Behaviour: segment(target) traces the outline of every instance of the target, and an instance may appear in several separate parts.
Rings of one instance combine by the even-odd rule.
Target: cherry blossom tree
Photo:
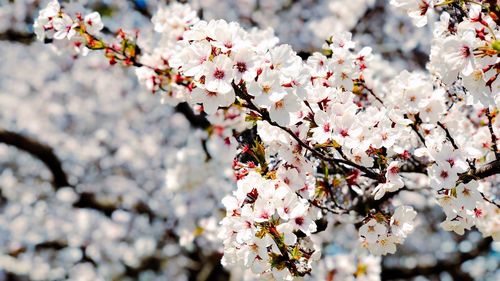
[[[33,279],[76,279],[85,272],[84,279],[137,278],[146,280],[231,278],[246,280],[358,280],[405,279],[421,276],[458,280],[494,280],[499,277],[498,262],[487,253],[497,248],[500,237],[500,213],[498,179],[500,164],[497,135],[500,86],[500,6],[497,1],[429,0],[353,1],[363,3],[358,11],[339,11],[332,18],[359,17],[359,22],[334,27],[325,35],[329,20],[309,21],[309,41],[321,34],[324,43],[306,44],[300,40],[280,45],[280,26],[277,37],[265,23],[252,23],[266,13],[246,13],[244,8],[233,22],[198,14],[196,9],[207,10],[203,3],[160,5],[152,16],[147,5],[134,1],[134,9],[151,20],[151,25],[138,31],[131,28],[105,27],[103,15],[79,5],[52,0],[40,10],[32,27],[37,39],[54,47],[61,56],[111,65],[106,70],[130,75],[115,66],[132,69],[139,83],[152,94],[123,97],[131,103],[140,96],[159,96],[158,108],[173,106],[185,119],[178,126],[174,120],[169,130],[178,134],[164,144],[152,137],[118,152],[135,176],[142,171],[132,155],[145,153],[144,161],[161,151],[166,154],[164,184],[159,188],[130,186],[132,181],[113,177],[100,190],[67,178],[61,163],[50,147],[10,131],[0,131],[0,141],[34,155],[50,168],[54,190],[42,189],[52,201],[25,210],[32,218],[12,222],[4,247],[8,253],[0,263],[10,273],[27,274],[15,261],[43,265],[45,269],[29,276]],[[401,46],[399,52],[389,51],[377,38],[372,26],[363,26],[364,17],[390,17],[389,26],[400,17],[408,30],[426,34],[418,45],[428,46],[428,53],[404,45],[397,33],[381,37]],[[64,226],[46,239],[39,238],[47,226],[38,216],[44,207],[56,205],[51,224]],[[5,225],[22,211],[11,203],[2,218]],[[96,79],[108,87],[125,84],[131,79]],[[300,3],[281,8],[285,14],[303,10]],[[30,236],[18,238],[30,222],[36,226]],[[9,191],[8,201],[30,200]],[[97,139],[104,142],[113,138],[102,132]],[[94,223],[71,222],[75,216]],[[372,34],[372,43],[357,34]],[[40,45],[36,52],[49,52]],[[158,145],[165,149],[147,150]],[[247,20],[254,28],[245,28]]]

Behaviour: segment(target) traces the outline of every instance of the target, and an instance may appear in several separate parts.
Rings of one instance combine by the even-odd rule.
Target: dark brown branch
[[[312,205],[326,212],[328,212],[334,214],[343,214],[348,212],[345,210],[335,210],[328,207],[320,204],[314,199],[307,199],[308,202]],[[298,192],[295,193],[301,198],[306,199]]]
[[[199,115],[195,114],[190,106],[190,105],[185,102],[181,103],[179,103],[175,108],[176,111],[184,115],[186,119],[190,122],[191,126],[195,128],[206,129],[211,126],[211,124],[204,115]]]
[[[120,210],[121,208],[115,204],[108,204],[100,202],[98,198],[97,199],[94,193],[84,192],[79,194],[79,198],[73,205],[73,207],[85,209],[89,209],[94,210],[108,217],[110,217],[116,210]],[[142,202],[139,202],[134,205],[132,210],[124,210],[147,216],[149,219],[151,221],[157,218],[156,214],[150,208],[148,205]]]
[[[492,204],[496,206],[496,207],[500,209],[500,204],[497,203],[490,199],[482,192],[480,192],[481,196],[482,196],[483,200],[487,201],[487,202]]]
[[[497,137],[493,129],[493,125],[492,127],[493,122],[493,118],[490,112],[489,108],[487,108],[486,111],[486,115],[488,119],[488,127],[491,137],[492,146],[495,156],[496,160],[500,158],[500,156],[497,145]]]
[[[363,84],[363,86],[377,101],[381,103],[381,105],[385,106],[383,101],[381,101],[383,100],[379,98],[372,89]]]
[[[0,142],[17,148],[30,154],[34,157],[42,161],[52,174],[52,183],[56,189],[68,186],[70,186],[65,172],[62,167],[62,163],[52,150],[52,148],[32,138],[22,135],[18,133],[0,129]]]
[[[79,195],[79,199],[72,205],[77,208],[90,209],[97,211],[108,217],[111,217],[112,213],[117,209],[114,205],[110,204],[103,204],[98,201],[93,193],[84,192],[80,194]]]
[[[30,154],[34,157],[42,161],[52,174],[52,184],[56,190],[63,187],[68,187],[72,186],[68,181],[60,160],[54,153],[52,148],[46,145],[41,143],[34,139],[14,132],[0,129],[0,142],[17,148]],[[109,217],[114,211],[118,209],[116,206],[103,204],[96,198],[94,194],[85,192],[80,194],[78,201],[73,204],[74,207],[80,208],[93,209]],[[152,220],[155,216],[152,210],[144,203],[139,203],[134,206],[133,212],[146,215]]]
[[[18,42],[24,44],[28,44],[32,43],[35,39],[36,38],[34,34],[32,33],[23,33],[16,31],[12,30],[8,30],[0,34],[0,41],[7,41]]]
[[[193,128],[197,128],[206,129],[212,125],[204,115],[199,115],[195,114],[190,106],[185,102],[178,104],[175,108],[176,111],[184,115],[190,123]],[[4,33],[0,33],[0,40],[4,40],[20,42],[26,44],[31,43],[35,38],[34,34],[30,33],[19,33],[9,30]],[[142,8],[137,5],[136,1],[131,1],[134,3],[135,7],[140,13],[149,18],[152,17],[148,10]],[[132,58],[133,65],[137,67],[146,66]],[[59,181],[60,172],[53,175],[58,176],[58,180],[57,184],[63,184],[70,185],[63,181],[65,180]],[[34,143],[39,143],[33,140],[27,139]],[[49,146],[45,148],[50,150]],[[119,52],[111,48],[114,51]],[[60,185],[55,187],[61,187]],[[107,32],[115,33],[110,31]],[[94,39],[98,40],[97,38]]]
[[[493,175],[500,174],[500,158],[499,160],[495,160],[484,165],[478,168],[472,168],[468,171],[459,175],[459,181],[464,183],[468,183],[472,180],[478,180],[486,178]],[[411,164],[406,164],[401,167],[401,172],[408,173],[416,173],[427,174],[427,164],[419,163],[415,165]]]
[[[418,130],[418,128],[416,124],[417,123],[413,123],[409,125],[414,132],[415,132],[419,139],[425,147],[427,147],[426,144],[425,139]]]
[[[458,149],[458,147],[455,142],[448,129],[444,124],[438,121],[438,123],[437,124],[445,131],[446,137],[450,142],[452,145],[454,149]]]
[[[460,175],[459,180],[460,181],[464,183],[468,183],[472,180],[476,180],[483,179],[496,174],[500,174],[500,160],[495,160],[493,161],[473,170],[472,169],[465,173]]]
[[[473,165],[467,172],[459,174],[459,182],[467,183],[473,180],[480,180],[500,173],[500,158],[484,165],[476,169]],[[427,164],[423,164],[419,162],[414,164],[406,164],[401,167],[401,172],[408,173],[416,173],[427,174]],[[500,204],[499,204],[488,198],[482,193],[481,194],[484,200],[500,208]]]

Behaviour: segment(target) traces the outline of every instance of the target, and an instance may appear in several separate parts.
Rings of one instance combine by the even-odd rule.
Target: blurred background
[[[0,0],[0,280],[242,280],[252,278],[234,270],[225,272],[220,265],[221,243],[217,238],[217,224],[224,214],[219,200],[234,187],[230,160],[222,156],[206,161],[204,147],[211,147],[203,128],[205,124],[184,106],[173,107],[160,104],[160,98],[140,87],[132,70],[110,66],[100,53],[92,53],[82,59],[37,41],[32,33],[32,21],[48,0]],[[195,0],[189,1],[203,19],[221,18],[238,22],[246,27],[273,28],[282,43],[289,43],[303,58],[320,49],[326,37],[336,31],[351,31],[358,45],[372,47],[382,74],[389,78],[403,69],[424,70],[430,46],[430,29],[414,27],[406,15],[392,9],[386,1],[366,0],[234,0]],[[396,255],[374,261],[382,272],[382,279],[451,280],[500,280],[500,246],[473,231],[462,237],[441,230],[437,224],[443,220],[442,210],[432,202],[430,194],[415,195],[402,192],[399,200],[412,202],[428,221],[420,224]],[[99,11],[109,32],[114,33],[119,29],[149,31],[150,19],[158,5],[169,2],[157,0],[60,1]],[[335,237],[335,241],[325,253],[326,258],[311,280],[328,280],[328,272],[337,270],[332,263],[345,255],[345,246],[356,242],[347,234],[355,230],[332,229],[321,234]]]

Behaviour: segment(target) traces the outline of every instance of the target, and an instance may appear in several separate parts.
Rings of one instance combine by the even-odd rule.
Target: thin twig
[[[494,132],[493,127],[492,123],[493,124],[492,120],[493,118],[489,109],[488,107],[486,110],[486,115],[488,119],[488,128],[490,132],[492,144],[492,146],[495,156],[496,160],[500,158],[500,156],[497,145],[497,137],[495,133]]]
[[[498,208],[500,208],[500,204],[499,204],[488,198],[486,196],[483,192],[480,192],[480,193],[485,201],[486,201],[494,205]]]
[[[427,147],[426,144],[425,139],[418,130],[417,124],[413,123],[409,125],[416,134],[421,142],[422,142],[425,147]]]
[[[439,121],[436,123],[445,131],[446,137],[450,142],[455,150],[459,149],[458,148],[455,141],[451,135],[449,131],[445,125]]]
[[[377,96],[371,88],[364,86],[365,89],[378,101],[384,106],[385,106],[383,101]]]

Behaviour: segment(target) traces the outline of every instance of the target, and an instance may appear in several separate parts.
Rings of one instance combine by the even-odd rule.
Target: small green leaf
[[[492,48],[498,52],[499,54],[500,52],[500,41],[498,40],[496,40],[491,43]]]
[[[296,260],[299,260],[302,255],[302,254],[298,245],[296,245],[293,249],[291,253],[292,254],[292,258]]]

